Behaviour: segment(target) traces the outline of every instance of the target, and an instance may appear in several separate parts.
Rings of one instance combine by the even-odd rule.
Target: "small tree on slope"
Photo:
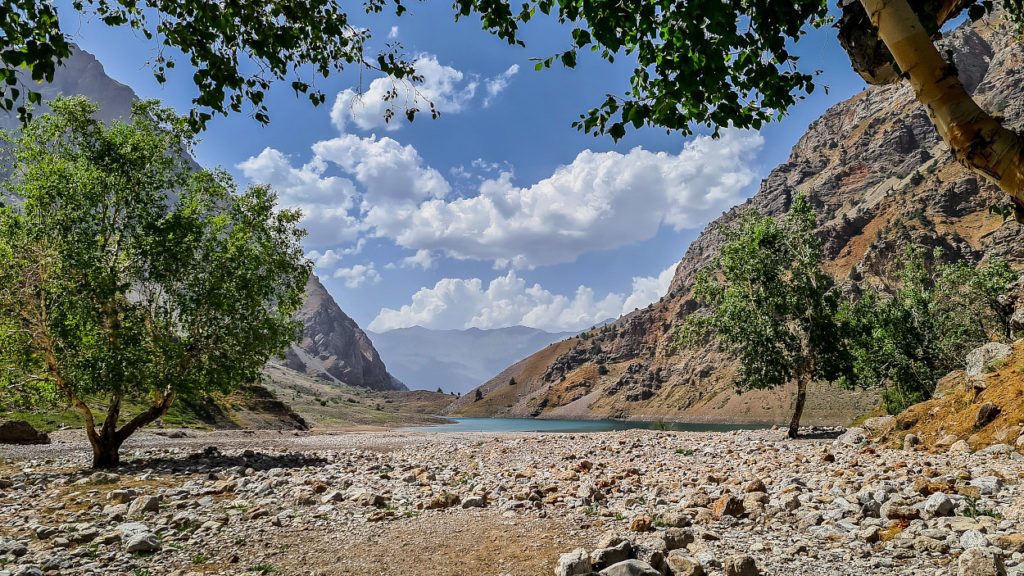
[[[152,102],[137,103],[130,123],[101,124],[92,118],[97,108],[82,97],[51,102],[53,113],[37,118],[6,139],[15,161],[6,191],[18,200],[0,210],[0,401],[63,397],[83,416],[95,467],[117,466],[120,446],[133,432],[164,415],[177,397],[227,391],[241,383],[258,380],[264,362],[300,336],[302,326],[291,318],[300,304],[310,269],[302,254],[298,212],[276,209],[276,197],[265,187],[251,187],[237,195],[231,177],[223,172],[193,171],[187,159],[195,136],[184,119]],[[123,401],[142,401],[149,407],[121,423]],[[88,404],[94,401],[106,404],[105,416],[99,418]]]
[[[728,351],[737,354],[740,364],[735,383],[740,390],[771,389],[795,380],[797,387],[795,406],[789,429],[789,437],[796,437],[805,403],[808,385],[813,380],[837,381],[850,372],[852,364],[840,311],[840,299],[832,278],[821,269],[822,245],[814,233],[815,216],[804,195],[795,198],[789,214],[781,223],[751,210],[743,213],[735,224],[722,229],[726,243],[718,257],[697,275],[694,296],[706,308],[689,316],[679,332],[682,343],[692,345],[712,337]]]

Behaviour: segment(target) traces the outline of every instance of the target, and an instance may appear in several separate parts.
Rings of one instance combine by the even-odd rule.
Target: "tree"
[[[479,388],[475,390],[474,402],[479,401],[483,399],[483,395],[481,390]]]
[[[316,78],[324,78],[348,65],[377,71],[403,83],[422,81],[396,44],[389,44],[377,54],[366,53],[371,31],[351,24],[340,3],[330,0],[297,0],[275,3],[204,0],[157,0],[141,6],[133,0],[74,0],[70,5],[84,19],[96,19],[110,26],[126,26],[160,46],[151,64],[155,78],[164,84],[169,70],[176,66],[173,54],[180,50],[194,69],[192,79],[198,89],[190,119],[194,127],[203,127],[214,114],[224,115],[250,107],[252,116],[261,123],[269,122],[269,112],[263,102],[272,82],[290,80],[290,87],[316,105],[325,102],[325,94],[314,86]],[[24,120],[30,114],[24,100],[38,105],[41,96],[18,73],[19,68],[27,71],[32,81],[52,81],[55,70],[71,53],[71,42],[54,3],[31,0],[11,0],[0,13],[0,110],[17,110]],[[407,11],[401,0],[367,0],[363,5],[366,12],[381,12],[389,6],[398,16]],[[410,107],[403,110],[410,119],[419,111]]]
[[[914,404],[931,398],[938,380],[951,371],[964,368],[967,354],[976,347],[991,340],[1009,341],[1009,318],[1012,312],[997,299],[1018,276],[1004,260],[994,259],[979,267],[963,261],[946,264],[929,264],[922,249],[911,246],[898,264],[898,269],[888,282],[892,287],[889,293],[869,289],[860,300],[849,307],[848,316],[852,335],[855,379],[867,386],[882,387],[882,398],[888,413],[895,414]],[[941,252],[933,255],[935,262],[941,258]]]
[[[576,67],[580,52],[590,50],[609,61],[627,55],[637,62],[624,95],[608,94],[600,105],[584,113],[574,125],[587,132],[621,138],[630,127],[655,126],[689,135],[694,124],[710,126],[717,135],[720,127],[760,128],[764,123],[782,118],[789,108],[815,89],[814,74],[800,71],[790,47],[811,27],[819,28],[831,22],[827,0],[788,3],[763,0],[618,2],[582,0],[532,0],[520,3],[498,0],[455,0],[459,16],[478,14],[483,28],[512,44],[524,45],[520,27],[539,15],[552,16],[572,30],[568,49],[538,62],[538,70],[558,62],[569,68]],[[960,84],[956,70],[932,43],[943,25],[966,11],[975,20],[994,9],[992,0],[865,0],[843,3],[839,26],[839,40],[850,56],[853,68],[871,84],[886,84],[908,78],[920,103],[925,106],[938,132],[964,167],[995,182],[1012,197],[1019,208],[1024,200],[1024,138],[981,109]],[[1019,31],[1024,20],[1024,0],[1010,0],[1002,4]]]
[[[517,383],[514,377],[513,377],[511,378],[510,379],[508,385],[511,386],[515,386]]]
[[[706,308],[688,316],[680,332],[681,343],[692,346],[714,337],[727,351],[737,354],[740,366],[734,382],[740,390],[772,389],[794,380],[798,388],[788,435],[796,438],[809,384],[813,380],[840,381],[849,372],[852,362],[844,321],[840,313],[840,296],[831,277],[821,269],[822,243],[814,234],[815,215],[803,194],[796,197],[786,218],[781,223],[750,210],[742,213],[735,224],[722,229],[725,244],[718,257],[698,274],[694,290],[695,299]]]
[[[300,336],[302,325],[291,317],[301,303],[310,268],[302,253],[298,211],[276,209],[276,197],[267,187],[251,187],[238,193],[228,173],[193,170],[188,158],[196,136],[186,120],[153,101],[136,103],[130,123],[115,122],[108,127],[91,118],[98,108],[82,97],[51,101],[52,113],[36,118],[17,133],[4,135],[15,164],[5,192],[19,199],[0,209],[0,390],[1,400],[61,397],[82,415],[96,468],[118,465],[120,445],[135,431],[165,414],[177,398],[229,391],[241,383],[257,381],[266,361]],[[144,402],[146,408],[121,424],[123,402]],[[104,416],[95,415],[89,404],[106,406]]]

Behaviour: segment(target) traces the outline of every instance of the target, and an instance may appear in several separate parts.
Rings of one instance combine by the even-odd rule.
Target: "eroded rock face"
[[[288,368],[341,383],[378,390],[403,390],[408,389],[402,383],[390,375],[371,341],[355,322],[343,312],[315,275],[311,275],[306,287],[306,300],[296,317],[304,323],[305,335],[300,344],[292,346],[285,354],[285,364]]]

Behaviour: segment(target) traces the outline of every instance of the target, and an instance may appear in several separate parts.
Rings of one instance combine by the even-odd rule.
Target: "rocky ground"
[[[145,575],[184,574],[463,575],[551,575],[605,570],[604,574],[781,574],[799,576],[886,574],[1024,574],[1024,458],[1006,446],[979,452],[889,449],[869,444],[858,430],[787,441],[782,431],[694,433],[635,431],[584,434],[356,433],[329,435],[268,432],[217,432],[174,439],[141,432],[125,450],[125,466],[109,473],[87,471],[88,449],[75,432],[56,432],[51,445],[0,448],[0,575],[61,574]]]

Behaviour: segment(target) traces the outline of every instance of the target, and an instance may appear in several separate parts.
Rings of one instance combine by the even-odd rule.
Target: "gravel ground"
[[[964,451],[891,450],[868,444],[858,430],[789,441],[781,431],[694,433],[633,430],[590,434],[378,432],[315,435],[271,432],[188,432],[188,438],[167,438],[148,431],[136,435],[123,450],[124,466],[109,473],[87,471],[90,452],[79,431],[56,432],[53,445],[0,448],[0,576],[40,574],[164,575],[209,574],[382,575],[540,575],[585,573],[561,554],[573,551],[596,573],[614,559],[636,558],[604,574],[644,574],[648,565],[660,574],[684,574],[695,565],[706,574],[745,574],[736,556],[748,556],[762,573],[795,576],[884,574],[981,576],[986,573],[1020,575],[1024,566],[1024,493],[1018,483],[1024,472],[1020,455],[1005,448],[974,454]]]

